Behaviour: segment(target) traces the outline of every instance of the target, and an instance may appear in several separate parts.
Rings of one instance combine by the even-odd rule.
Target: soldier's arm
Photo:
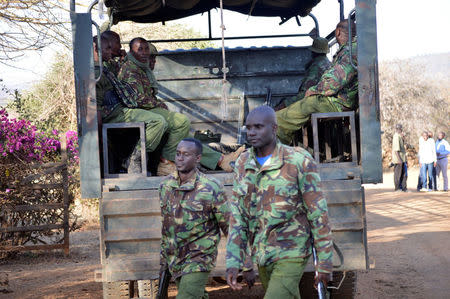
[[[144,107],[149,109],[160,106],[153,94],[149,94],[144,90],[146,90],[139,79],[137,74],[135,70],[128,64],[124,64],[120,70],[118,75],[118,79],[127,83],[136,91],[135,101],[137,102],[138,107]]]
[[[213,207],[214,215],[216,219],[221,230],[225,236],[228,236],[229,221],[230,215],[230,211],[229,206],[225,192],[223,190],[223,186],[218,185],[217,195],[214,199],[214,205]]]
[[[322,75],[318,83],[307,90],[305,94],[305,97],[313,95],[318,95],[331,96],[336,94],[349,82],[357,75],[357,70],[351,65],[349,60],[348,55],[344,55],[344,56],[340,62],[333,65],[326,71]]]
[[[165,192],[162,184],[159,189],[160,199],[161,214],[163,218],[161,228],[161,239],[160,260],[160,273],[164,272],[163,271],[168,269],[167,259],[165,254],[168,248],[169,243],[165,234],[166,230],[168,229],[164,227],[164,220],[163,201],[165,196]]]
[[[243,264],[247,254],[248,232],[249,228],[248,223],[248,216],[244,204],[244,197],[247,192],[245,189],[246,185],[239,185],[238,180],[235,180],[232,197],[229,202],[231,214],[230,216],[229,233],[227,245],[226,263],[227,269],[233,269],[237,270],[243,268]]]
[[[332,245],[331,230],[330,230],[326,200],[321,190],[321,181],[315,161],[310,157],[305,157],[302,165],[300,165],[299,184],[300,190],[302,194],[304,206],[307,212],[307,217],[311,226],[311,230],[314,240],[314,246],[316,249],[318,257],[318,272],[328,273],[332,273]]]

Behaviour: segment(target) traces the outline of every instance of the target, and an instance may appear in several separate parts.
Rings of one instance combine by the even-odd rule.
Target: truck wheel
[[[158,280],[138,280],[138,288],[139,298],[156,299],[158,291]]]
[[[350,299],[355,297],[356,289],[356,272],[352,271],[348,271],[344,280],[339,290],[333,289],[329,289],[330,298],[335,299]],[[314,286],[314,272],[306,272],[302,277],[300,284],[300,293],[302,299],[314,299],[318,298],[317,292]],[[343,275],[343,272],[333,272],[333,286],[337,286],[339,283]]]
[[[114,299],[119,298],[117,299],[131,298],[130,289],[130,282],[128,281],[119,281],[117,282],[103,282],[103,298],[106,299]]]

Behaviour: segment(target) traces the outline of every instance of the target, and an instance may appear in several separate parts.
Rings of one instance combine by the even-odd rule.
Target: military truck
[[[155,297],[159,268],[161,223],[158,187],[163,178],[146,175],[145,164],[141,174],[114,173],[109,141],[115,130],[135,130],[143,143],[142,124],[130,124],[98,125],[95,90],[92,42],[92,24],[99,30],[91,15],[91,9],[99,1],[94,1],[85,13],[75,12],[76,0],[71,0],[71,17],[73,29],[74,61],[80,155],[81,189],[83,198],[99,198],[101,268],[96,277],[103,282],[104,298],[129,298],[138,293],[139,297]],[[334,289],[330,290],[332,298],[352,298],[355,292],[356,271],[368,269],[368,258],[363,183],[382,183],[380,125],[375,0],[355,0],[355,8],[345,17],[343,1],[339,0],[340,10],[336,12],[336,24],[340,19],[349,18],[356,20],[357,40],[357,58],[359,107],[357,111],[313,115],[309,126],[299,129],[297,146],[308,148],[318,163],[328,204],[333,237],[343,255],[343,261],[335,254]],[[160,51],[154,72],[160,84],[160,98],[166,102],[171,110],[180,112],[188,116],[192,123],[192,130],[208,130],[221,134],[221,142],[227,144],[245,143],[245,118],[249,110],[262,104],[275,105],[282,98],[296,94],[311,55],[307,47],[281,47],[200,49]],[[128,20],[147,23],[162,22],[222,8],[256,16],[280,17],[283,22],[291,18],[299,18],[299,14],[313,18],[316,29],[308,33],[278,35],[274,37],[307,37],[319,34],[319,21],[309,11],[321,0],[272,1],[230,0],[210,1],[206,0],[176,1],[144,0],[106,0],[113,23]],[[310,263],[300,285],[302,296],[309,297],[312,293],[313,267]],[[225,240],[221,240],[217,266],[210,276],[221,277],[225,275]],[[210,170],[211,175],[221,181],[229,195],[233,181],[232,174]],[[203,40],[220,40],[210,34],[207,38],[191,39],[187,38],[180,41]],[[335,41],[333,31],[326,37],[332,45]],[[245,39],[250,37],[227,37],[223,39]],[[254,36],[250,38],[267,38],[271,36]]]

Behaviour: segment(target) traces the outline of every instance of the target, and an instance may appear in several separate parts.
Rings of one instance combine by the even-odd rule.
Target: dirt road
[[[392,174],[387,172],[384,177],[384,184],[366,186],[366,201],[369,248],[369,255],[375,262],[375,269],[358,272],[357,285],[357,298],[450,298],[450,193],[438,192],[425,193],[421,192],[402,193],[393,193]],[[71,255],[67,259],[60,253],[45,254],[31,253],[23,254],[19,257],[0,263],[0,272],[8,272],[11,293],[0,294],[0,298],[102,298],[102,284],[94,282],[94,272],[100,265],[97,229],[85,229],[72,233],[71,240]],[[211,285],[210,298],[261,298],[262,291],[260,286],[244,293],[231,293],[226,286]],[[410,172],[408,184],[414,188],[417,181],[417,170]],[[171,290],[170,295],[175,295],[175,291]]]

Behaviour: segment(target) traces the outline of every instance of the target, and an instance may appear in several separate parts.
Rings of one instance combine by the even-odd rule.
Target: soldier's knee
[[[180,119],[180,124],[184,127],[190,127],[190,122],[189,118],[185,115],[180,113],[179,115]]]
[[[160,130],[164,132],[166,131],[168,127],[168,123],[163,116],[159,115],[153,115],[151,120],[147,122],[151,123],[151,127],[155,130]]]

